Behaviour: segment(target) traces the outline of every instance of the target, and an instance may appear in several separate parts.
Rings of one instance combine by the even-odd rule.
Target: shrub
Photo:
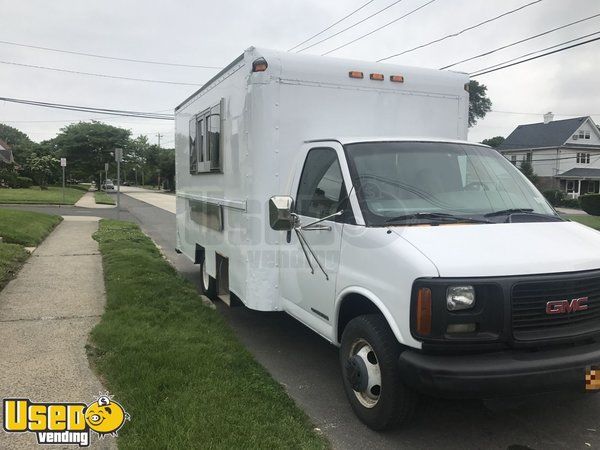
[[[563,201],[564,202],[566,198],[566,194],[564,191],[558,190],[548,190],[543,192],[544,197],[549,201],[551,205],[556,206],[561,205]]]
[[[560,206],[568,208],[580,209],[581,207],[580,201],[577,199],[565,199],[558,205]]]
[[[582,196],[579,198],[582,209],[587,213],[594,216],[600,216],[600,194],[588,194]]]
[[[33,185],[33,181],[31,178],[18,176],[15,181],[14,186],[16,188],[28,188],[32,186]]]

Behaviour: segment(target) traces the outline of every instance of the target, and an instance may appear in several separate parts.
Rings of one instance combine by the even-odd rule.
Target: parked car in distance
[[[101,189],[104,191],[113,191],[115,190],[115,186],[112,180],[108,179],[102,184]]]

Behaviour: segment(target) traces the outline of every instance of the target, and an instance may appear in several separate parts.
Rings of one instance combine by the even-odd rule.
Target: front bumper
[[[600,342],[595,342],[590,344],[536,351],[513,350],[481,354],[457,355],[434,355],[408,349],[400,354],[399,363],[406,384],[423,393],[447,397],[474,398],[492,398],[513,395],[525,395],[566,390],[585,392],[585,369],[591,366],[600,366]]]

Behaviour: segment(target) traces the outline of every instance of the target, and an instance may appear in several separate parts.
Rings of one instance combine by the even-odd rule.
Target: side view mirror
[[[296,219],[292,212],[293,204],[293,199],[289,196],[272,196],[269,201],[269,215],[270,227],[274,230],[279,230],[288,231],[293,229],[296,222]]]

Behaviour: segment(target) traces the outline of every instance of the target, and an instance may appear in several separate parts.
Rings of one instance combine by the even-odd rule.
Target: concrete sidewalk
[[[117,206],[113,205],[97,204],[95,201],[94,192],[89,191],[76,202],[74,206],[78,207],[87,208],[103,209],[114,208]]]
[[[0,293],[0,398],[27,398],[34,402],[92,402],[95,396],[106,390],[89,367],[85,349],[89,332],[99,320],[104,308],[105,296],[102,262],[97,243],[91,236],[98,228],[98,217],[66,216],[64,220],[35,251],[18,274]],[[34,433],[7,433],[0,430],[0,448],[33,448],[37,445]],[[94,448],[116,448],[116,441],[112,438],[107,438],[92,444]]]

